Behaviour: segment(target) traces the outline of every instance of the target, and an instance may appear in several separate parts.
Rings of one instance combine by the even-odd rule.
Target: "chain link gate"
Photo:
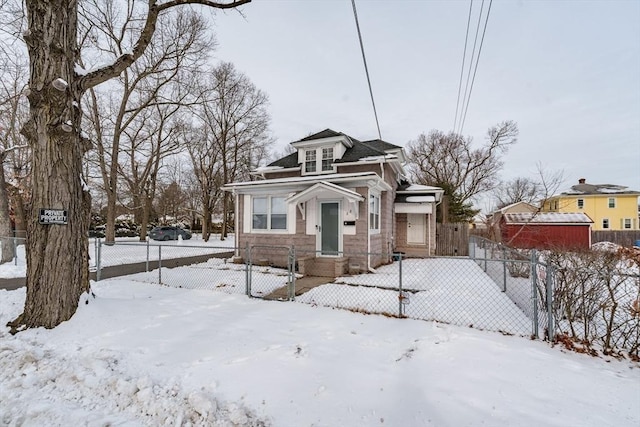
[[[289,301],[293,300],[295,295],[296,263],[295,248],[291,246],[247,245],[245,250],[246,256],[246,294],[251,297],[275,300],[284,300]]]

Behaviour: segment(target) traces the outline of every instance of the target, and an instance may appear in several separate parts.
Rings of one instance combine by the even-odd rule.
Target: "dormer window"
[[[322,171],[332,171],[333,169],[333,149],[332,147],[330,148],[323,148],[322,151]]]
[[[312,173],[316,171],[317,170],[316,165],[316,150],[314,149],[312,150],[306,150],[305,155],[305,173]]]
[[[331,146],[323,145],[325,146],[316,146],[312,148],[311,147],[302,149],[300,153],[304,162],[303,171],[303,175],[326,174],[334,172],[334,164],[336,149],[333,145]]]

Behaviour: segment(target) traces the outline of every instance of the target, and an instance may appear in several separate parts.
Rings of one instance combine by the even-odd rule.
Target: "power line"
[[[371,98],[375,119],[379,137],[380,141],[382,139],[380,129],[377,112],[374,99],[368,68],[362,38],[356,10],[355,0],[351,0],[354,14],[355,21],[357,29],[362,56],[369,90]]]
[[[486,18],[483,30],[482,36],[478,53],[477,57],[470,89],[468,98],[466,104],[462,121],[460,129],[461,134],[465,122],[472,91],[476,75],[478,64],[482,49],[484,38],[486,31],[492,3],[492,0],[490,0]]]
[[[457,122],[460,99],[461,89],[464,71],[464,67],[466,58],[466,53],[468,41],[468,37],[471,17],[472,12],[473,0],[470,0],[470,4],[466,31],[465,38],[465,42],[464,46],[462,63],[459,84],[458,92],[457,97],[456,110],[454,120],[453,130],[455,131]]]
[[[462,121],[463,113],[465,109],[465,105],[469,88],[469,84],[471,77],[471,71],[473,66],[476,49],[477,41],[482,18],[482,13],[484,5],[484,0],[482,1],[478,18],[472,51],[471,54],[471,60],[469,63],[469,68],[467,72],[466,82],[465,87],[463,98],[462,108],[460,118],[460,124]],[[461,133],[462,131],[461,125],[457,133]]]

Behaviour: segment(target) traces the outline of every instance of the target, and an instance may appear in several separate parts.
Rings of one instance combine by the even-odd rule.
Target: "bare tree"
[[[486,137],[486,144],[479,148],[472,148],[472,138],[463,136],[452,132],[446,134],[437,130],[433,130],[427,135],[421,134],[418,139],[408,144],[408,157],[413,178],[419,183],[441,187],[445,190],[445,195],[450,203],[455,204],[462,212],[462,216],[467,216],[472,213],[470,202],[474,196],[493,189],[498,181],[498,174],[503,165],[502,156],[507,151],[509,147],[517,142],[518,130],[516,123],[512,121],[506,121],[488,129]],[[446,222],[451,214],[444,214],[441,219]]]
[[[180,107],[193,101],[193,70],[198,68],[206,57],[213,42],[206,35],[207,26],[203,18],[197,13],[191,11],[178,13],[166,18],[155,35],[154,42],[141,58],[120,76],[117,82],[110,83],[116,87],[101,93],[94,89],[90,90],[90,116],[97,147],[96,157],[103,183],[103,188],[107,195],[106,242],[112,242],[115,237],[115,221],[119,192],[119,180],[124,179],[130,191],[132,208],[138,222],[145,221],[144,234],[147,219],[142,219],[144,212],[148,213],[153,196],[150,192],[155,186],[151,173],[157,174],[157,163],[171,151],[159,146],[150,147],[150,139],[154,132],[148,132],[151,115],[164,117],[156,123],[165,127],[169,122],[168,118],[176,113]],[[92,8],[83,10],[89,20],[88,39],[95,40],[94,50],[105,44],[104,49],[114,56],[120,55],[127,50],[130,31],[117,32],[112,29],[122,20],[124,28],[136,27],[140,13],[132,0],[127,1],[126,14],[115,12],[111,2],[104,0],[97,0]],[[162,137],[167,138],[171,133],[164,131]]]
[[[232,63],[222,63],[213,70],[210,80],[210,87],[200,108],[200,112],[203,128],[198,141],[190,150],[194,168],[200,184],[203,195],[203,238],[208,239],[208,226],[212,208],[222,185],[244,177],[255,167],[258,160],[266,156],[267,147],[272,142],[268,133],[270,119],[266,109],[268,101],[266,94],[256,88],[246,76],[236,70]],[[227,236],[228,223],[231,219],[232,205],[229,193],[221,193],[223,218],[221,240]]]
[[[33,156],[31,208],[27,223],[27,294],[23,313],[8,324],[14,333],[24,328],[39,327],[51,328],[70,318],[76,311],[81,295],[89,292],[88,235],[91,201],[82,178],[82,159],[92,143],[81,135],[81,100],[86,91],[121,74],[140,58],[149,45],[156,30],[159,16],[170,9],[184,4],[195,3],[219,9],[234,8],[251,0],[240,0],[224,3],[205,0],[149,0],[147,12],[142,18],[143,24],[138,37],[131,45],[131,49],[123,53],[109,64],[90,70],[78,70],[79,56],[78,33],[78,4],[76,0],[62,1],[25,0],[27,28],[23,35],[30,58],[29,96],[30,116],[22,131],[31,147]],[[38,211],[45,208],[65,211],[67,225],[40,224]]]
[[[518,177],[511,180],[502,182],[495,190],[495,196],[497,203],[497,208],[499,209],[512,204],[520,202],[534,203],[540,200],[542,196],[542,187],[536,182],[530,178],[526,177]]]
[[[563,171],[557,171],[551,172],[545,169],[541,163],[537,163],[536,177],[532,178],[528,177],[517,177],[508,181],[503,181],[496,187],[494,196],[497,204],[497,209],[519,202],[526,202],[541,207],[545,204],[543,203],[556,192],[565,180]]]
[[[22,224],[22,193],[19,189],[24,181],[23,170],[28,170],[28,167],[22,168],[28,154],[28,147],[19,132],[22,124],[26,119],[26,106],[23,99],[24,91],[26,86],[27,64],[22,61],[21,57],[12,46],[4,46],[3,50],[6,54],[0,63],[0,225],[0,234],[2,251],[0,263],[10,262],[14,257],[13,231],[9,198],[14,198],[13,204],[14,220],[18,219],[18,224]]]

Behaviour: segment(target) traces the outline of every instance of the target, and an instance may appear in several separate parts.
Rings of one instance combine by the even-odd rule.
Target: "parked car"
[[[178,227],[170,226],[160,226],[152,229],[149,233],[149,237],[155,240],[165,241],[170,240],[178,240],[180,235],[183,239],[187,240],[192,237],[191,233],[187,230]]]

